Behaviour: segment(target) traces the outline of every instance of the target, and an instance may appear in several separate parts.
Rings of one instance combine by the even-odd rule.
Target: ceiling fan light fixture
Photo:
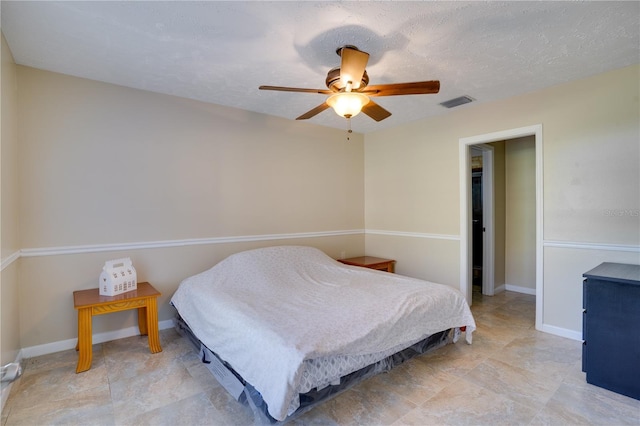
[[[364,94],[356,92],[342,92],[331,95],[326,102],[330,107],[332,107],[337,114],[342,117],[349,118],[353,117],[360,113],[363,107],[369,102],[369,98]]]
[[[383,84],[368,86],[369,80],[366,69],[369,58],[369,54],[350,45],[340,47],[337,52],[341,58],[340,66],[332,68],[327,74],[325,82],[328,90],[278,86],[259,86],[259,90],[270,90],[290,92],[313,93],[328,95],[324,102],[296,118],[296,120],[305,120],[311,118],[331,107],[341,117],[346,118],[349,124],[351,118],[362,112],[377,122],[389,118],[392,114],[374,101],[370,100],[369,96],[374,97],[408,95],[434,94],[440,91],[440,82],[436,80],[401,83]]]

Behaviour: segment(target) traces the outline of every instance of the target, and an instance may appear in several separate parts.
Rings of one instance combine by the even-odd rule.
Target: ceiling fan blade
[[[292,92],[313,93],[320,94],[333,94],[334,92],[330,90],[322,89],[318,89],[296,88],[291,87],[271,86],[263,86],[259,86],[260,91],[261,90],[283,91]]]
[[[351,80],[353,89],[356,89],[360,87],[364,72],[369,58],[369,54],[348,46],[346,46],[341,49],[340,57],[341,55],[340,77],[342,84],[346,86],[347,82]]]
[[[424,94],[434,94],[439,92],[440,86],[440,82],[436,80],[432,81],[428,81],[405,83],[388,84],[378,85],[369,85],[360,92],[370,96],[388,96],[401,95]]]
[[[324,102],[311,110],[303,114],[296,118],[296,120],[301,120],[308,119],[322,112],[330,107],[326,102]]]
[[[378,122],[387,118],[392,115],[391,113],[376,103],[369,99],[369,102],[363,107],[361,111],[373,119]]]

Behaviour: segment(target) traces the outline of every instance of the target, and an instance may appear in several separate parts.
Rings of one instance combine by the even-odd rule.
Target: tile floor
[[[478,326],[472,346],[462,341],[414,359],[392,371],[364,382],[293,421],[292,425],[559,425],[588,424],[607,425],[640,424],[640,401],[587,384],[581,369],[581,343],[534,330],[535,300],[533,296],[506,292],[492,297],[474,296],[473,312]],[[161,331],[162,354],[149,354],[146,337],[133,337],[95,345],[92,369],[82,374],[74,374],[78,355],[72,350],[29,359],[24,362],[24,374],[14,385],[2,415],[2,425],[197,425],[248,425],[254,420],[249,410],[232,399],[215,381],[199,361],[190,343],[171,329]]]

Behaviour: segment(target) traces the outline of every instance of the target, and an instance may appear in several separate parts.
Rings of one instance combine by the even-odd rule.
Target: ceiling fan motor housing
[[[328,72],[326,80],[326,86],[331,90],[338,92],[342,90],[347,86],[341,82],[340,77],[340,67],[335,67]],[[365,69],[362,78],[358,90],[362,89],[367,86],[369,82],[369,78],[367,73]]]

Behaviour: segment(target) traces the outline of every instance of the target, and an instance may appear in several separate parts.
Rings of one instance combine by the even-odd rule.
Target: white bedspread
[[[451,328],[466,326],[467,341],[471,344],[471,334],[475,328],[475,323],[467,304],[460,292],[448,286],[388,273],[343,265],[313,247],[277,246],[243,252],[230,256],[209,270],[184,280],[172,298],[172,303],[197,337],[229,364],[261,393],[273,418],[283,421],[297,397],[296,389],[303,373],[305,360],[335,355],[363,355],[380,352],[417,341],[437,332]]]

